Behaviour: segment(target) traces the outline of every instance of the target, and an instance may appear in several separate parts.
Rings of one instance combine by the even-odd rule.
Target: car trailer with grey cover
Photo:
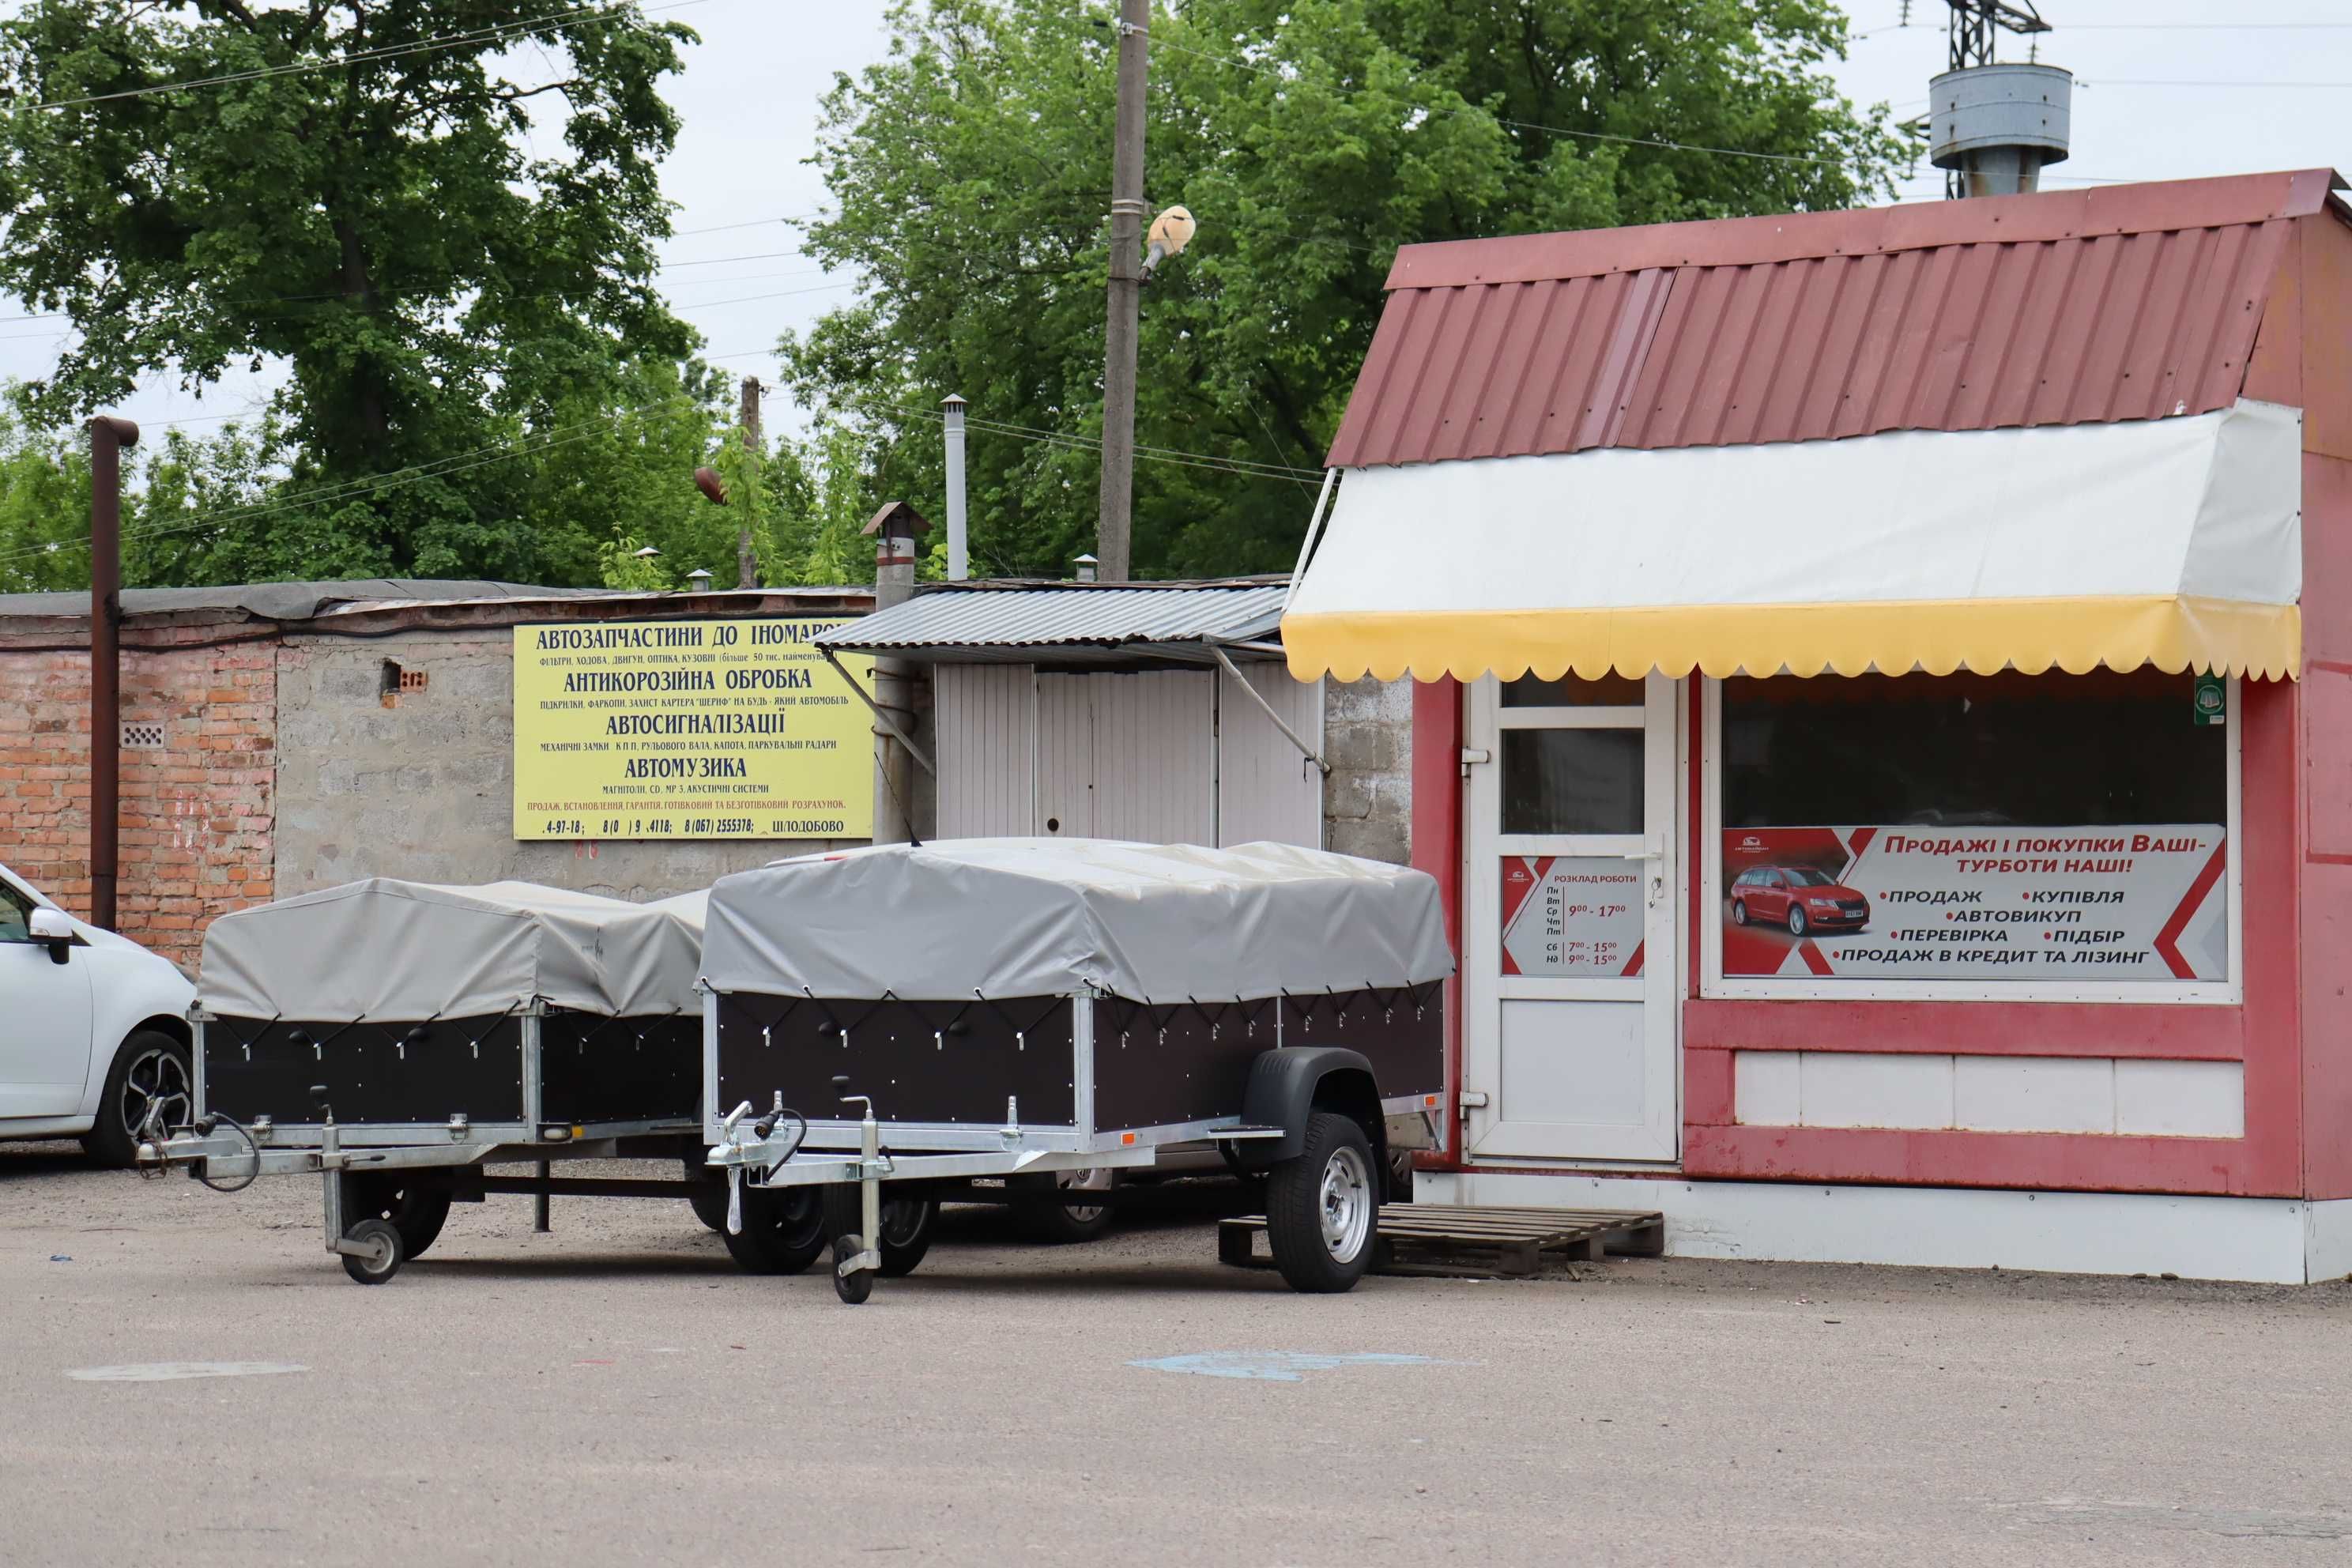
[[[146,1129],[138,1157],[148,1173],[182,1169],[218,1190],[236,1191],[263,1175],[322,1175],[325,1243],[356,1281],[380,1284],[435,1242],[453,1201],[478,1202],[490,1193],[530,1193],[544,1205],[550,1194],[684,1198],[713,1226],[722,1219],[726,1191],[706,1167],[698,976],[704,893],[643,904],[514,881],[457,888],[374,878],[220,916],[205,932],[194,1022],[194,1109],[189,1127]],[[673,1181],[556,1177],[555,1167],[613,1158],[676,1160],[681,1175]],[[534,1175],[494,1175],[486,1165],[532,1163]]]
[[[920,1258],[930,1209],[979,1181],[1054,1181],[1060,1173],[1146,1169],[1174,1145],[1216,1142],[1237,1169],[1266,1177],[1269,1244],[1284,1279],[1304,1292],[1349,1289],[1370,1264],[1391,1143],[1428,1146],[1443,1115],[1444,981],[1454,972],[1433,879],[1412,869],[1276,843],[1224,848],[1010,837],[897,845],[785,860],[719,879],[711,890],[702,953],[709,1162],[729,1176],[730,1233],[786,1240],[808,1186],[826,1192],[837,1292],[852,1303],[867,1299],[877,1274],[906,1274]]]

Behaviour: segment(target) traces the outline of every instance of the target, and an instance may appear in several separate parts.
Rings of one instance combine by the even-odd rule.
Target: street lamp
[[[1150,283],[1160,261],[1181,254],[1196,232],[1196,222],[1187,208],[1180,205],[1168,207],[1153,221],[1148,233],[1149,247],[1141,270],[1141,282]]]

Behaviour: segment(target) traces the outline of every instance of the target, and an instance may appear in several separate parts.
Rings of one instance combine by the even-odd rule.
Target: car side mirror
[[[49,908],[37,908],[30,911],[28,922],[30,940],[47,945],[53,963],[68,963],[74,935],[72,922],[63,912]]]

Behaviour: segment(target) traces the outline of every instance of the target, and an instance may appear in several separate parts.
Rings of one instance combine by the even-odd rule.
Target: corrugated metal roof
[[[1272,635],[1278,626],[1286,583],[1238,587],[1059,586],[935,590],[822,635],[815,641],[835,649],[888,653],[919,659],[1057,661],[1112,655],[1207,661],[1206,644],[1250,640]]]
[[[2236,400],[2291,222],[2326,207],[2338,177],[2322,170],[1883,208],[1456,242],[1401,249],[1389,280],[1390,297],[1328,462],[1345,468],[1619,447],[1654,448],[1832,438],[1903,429],[1954,430],[2102,422],[2213,411]]]

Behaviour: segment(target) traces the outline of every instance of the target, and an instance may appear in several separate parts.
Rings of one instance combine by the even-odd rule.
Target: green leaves
[[[1883,190],[1904,149],[1879,110],[1857,114],[1816,67],[1843,46],[1844,17],[1825,0],[1192,0],[1152,17],[1147,205],[1183,203],[1201,222],[1199,237],[1144,291],[1138,443],[1136,518],[1139,575],[1287,569],[1321,460],[1379,316],[1383,278],[1398,244],[1464,237],[1852,205]],[[826,100],[819,155],[837,215],[810,230],[811,253],[864,272],[867,298],[780,345],[795,390],[873,433],[883,491],[934,505],[940,488],[936,400],[952,391],[971,401],[969,476],[975,570],[1060,575],[1094,538],[1099,415],[1113,59],[1105,6],[1056,0],[901,0],[891,12],[892,58],[839,83]],[[1225,466],[1298,468],[1296,479]]]
[[[0,117],[0,201],[13,216],[0,244],[0,288],[70,318],[80,342],[21,396],[35,419],[64,425],[126,396],[144,375],[172,365],[189,387],[215,383],[230,366],[278,358],[291,373],[274,410],[268,459],[286,465],[278,498],[303,502],[254,516],[221,555],[258,574],[319,576],[333,570],[559,577],[593,573],[593,539],[542,539],[528,519],[530,484],[513,465],[484,465],[368,489],[457,454],[550,431],[587,408],[613,413],[645,363],[681,361],[695,343],[653,288],[654,246],[669,226],[657,175],[678,123],[658,89],[688,32],[625,3],[589,9],[572,0],[321,0],[302,8],[192,0],[125,7],[114,0],[36,0],[0,25],[0,90],[17,106]],[[108,96],[243,73],[268,73],[136,97]]]

